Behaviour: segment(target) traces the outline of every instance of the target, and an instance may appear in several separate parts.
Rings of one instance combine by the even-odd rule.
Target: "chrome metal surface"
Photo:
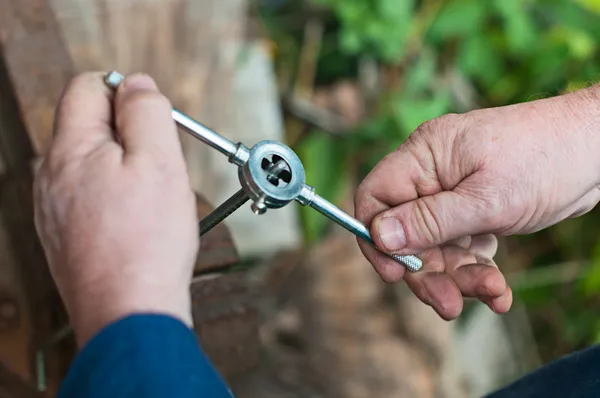
[[[238,176],[243,188],[254,203],[253,210],[258,214],[263,214],[268,208],[275,209],[283,207],[296,199],[301,193],[305,184],[305,174],[303,165],[297,155],[288,146],[276,141],[265,140],[258,143],[251,148],[249,158],[245,165],[239,169]]]
[[[307,186],[300,198],[296,199],[302,204],[307,205],[332,220],[352,233],[359,238],[367,242],[379,250],[376,246],[371,236],[369,229],[362,223],[322,197],[315,193],[314,188]],[[396,261],[406,266],[410,271],[414,272],[419,271],[422,267],[422,262],[417,256],[403,256],[381,252],[392,258]]]
[[[248,201],[252,200],[251,210],[257,215],[264,214],[269,208],[273,209],[282,208],[294,200],[305,206],[309,206],[340,225],[358,237],[376,247],[368,229],[359,221],[315,193],[314,188],[305,184],[306,177],[304,168],[296,153],[287,146],[277,141],[261,141],[249,150],[241,143],[236,144],[174,108],[171,115],[177,124],[193,136],[227,156],[230,162],[238,166],[238,175],[242,189],[235,194],[200,222],[201,235],[203,235]],[[413,272],[420,270],[422,266],[421,260],[415,256],[401,256],[385,253],[396,261],[404,265]],[[109,87],[116,88],[125,77],[114,70],[105,76],[105,82]]]
[[[230,162],[237,164],[241,163],[247,159],[247,149],[240,144],[236,144],[207,127],[176,109],[174,107],[172,111],[172,116],[177,124],[191,135],[227,156]],[[117,71],[111,71],[105,77],[105,84],[111,88],[116,89],[125,77]]]

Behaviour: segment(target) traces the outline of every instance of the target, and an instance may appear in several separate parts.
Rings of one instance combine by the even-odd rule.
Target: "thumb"
[[[161,94],[155,82],[150,76],[143,74],[136,74],[126,77],[117,89],[115,101],[115,121],[117,132],[125,150],[126,155],[130,155],[136,152],[149,152],[163,157],[170,158],[181,155],[181,147],[176,125],[172,117],[172,106],[169,100]]]
[[[490,224],[485,207],[480,200],[471,195],[452,191],[445,191],[430,196],[426,196],[403,204],[379,214],[373,221],[370,231],[377,246],[389,253],[406,254],[414,254],[457,238],[489,232]]]

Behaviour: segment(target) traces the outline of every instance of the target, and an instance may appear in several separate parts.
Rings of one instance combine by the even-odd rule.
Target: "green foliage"
[[[352,54],[369,54],[377,56],[387,61],[397,60],[402,57],[404,44],[410,32],[411,22],[414,10],[415,0],[314,0],[316,4],[329,6],[334,9],[342,25],[340,33],[340,45],[343,50]]]
[[[365,122],[341,141],[316,131],[297,149],[306,167],[309,180],[323,195],[335,201],[346,185],[350,158],[358,160],[362,178],[385,154],[400,146],[421,123],[447,113],[468,111],[458,98],[468,96],[473,107],[500,106],[552,96],[600,81],[600,0],[310,0],[329,9],[328,31],[324,39],[317,81],[325,74],[329,82],[336,73],[345,74],[358,70],[357,61],[365,55],[378,61],[395,83],[382,93],[375,108]],[[526,251],[541,244],[549,244],[549,250],[531,251],[531,268],[575,260],[592,261],[580,283],[557,284],[515,292],[529,307],[541,334],[539,339],[554,347],[562,346],[564,351],[600,341],[600,322],[596,317],[600,291],[600,210],[588,216],[567,221],[535,235],[516,238]],[[306,210],[303,214],[308,239],[312,241],[321,236],[327,224],[323,218]],[[302,33],[285,31],[285,24],[277,24],[280,46],[298,51],[302,41]],[[461,81],[469,90],[457,88],[456,81]],[[544,323],[551,317],[556,323]]]
[[[581,287],[584,293],[587,297],[598,295],[600,292],[600,240],[599,238],[595,245],[592,260],[591,258],[591,263],[586,270],[586,277],[582,281],[582,285]]]
[[[307,178],[307,184],[313,186],[320,195],[335,203],[346,186],[348,179],[348,168],[342,166],[345,162],[347,153],[345,144],[339,140],[325,134],[313,134],[296,149],[304,164]],[[321,237],[328,223],[326,218],[308,207],[302,207],[302,216],[306,238],[309,243],[314,242]]]

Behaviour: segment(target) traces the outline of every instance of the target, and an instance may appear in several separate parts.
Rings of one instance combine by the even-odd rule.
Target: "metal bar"
[[[226,138],[176,109],[174,107],[172,111],[172,116],[176,123],[190,134],[196,138],[230,158],[234,158],[238,150],[238,146]],[[105,84],[114,89],[123,81],[125,77],[117,71],[110,71],[105,77]]]
[[[375,244],[367,227],[358,220],[348,214],[317,194],[315,192],[308,204],[308,205],[358,237],[369,243],[374,247],[379,250]],[[422,262],[417,256],[403,256],[381,252],[385,254],[404,265],[411,271],[416,272],[422,268]]]
[[[233,195],[213,211],[200,221],[200,236],[204,235],[217,225],[242,206],[249,200],[249,198],[242,188]]]
[[[174,108],[172,112],[173,119],[177,122],[179,126],[185,129],[189,133],[196,138],[230,158],[234,157],[238,149],[236,144],[193,119]]]

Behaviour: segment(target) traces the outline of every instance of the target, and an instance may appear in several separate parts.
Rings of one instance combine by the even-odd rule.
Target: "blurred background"
[[[350,203],[352,190],[384,155],[398,147],[420,123],[449,112],[464,112],[481,107],[493,107],[557,95],[597,82],[599,70],[600,0],[421,0],[325,0],[303,1],[266,0],[253,3],[254,19],[271,51],[285,118],[285,141],[297,151],[307,167],[308,179],[322,195],[338,203]],[[501,239],[498,263],[514,289],[516,303],[510,316],[494,317],[472,302],[458,321],[450,323],[450,337],[432,338],[437,357],[454,356],[455,365],[433,365],[432,384],[443,387],[443,366],[453,367],[455,378],[437,392],[438,396],[478,396],[544,363],[578,349],[600,342],[600,320],[597,309],[600,286],[600,213],[596,211],[533,235]],[[304,241],[310,245],[327,245],[333,230],[327,221],[310,209],[300,209]],[[391,380],[419,379],[419,370],[401,357],[378,360],[394,368],[386,377]],[[416,335],[398,331],[400,338],[417,348],[424,331],[415,331]],[[373,396],[426,396],[425,389],[413,394],[393,389]],[[428,316],[426,307],[417,305],[407,318]],[[375,279],[365,278],[361,283],[373,283],[383,296],[387,288]],[[330,288],[344,289],[346,295],[358,294],[356,284]],[[446,333],[442,320],[429,319],[441,334]],[[321,265],[325,273],[332,263],[349,260],[328,259]],[[370,350],[356,338],[357,350]],[[455,353],[443,354],[447,343]],[[408,300],[396,292],[395,301]],[[334,300],[350,300],[341,293]],[[362,272],[348,265],[348,272]],[[370,314],[363,321],[376,322]],[[378,357],[373,351],[364,357]],[[383,355],[395,356],[392,349]],[[382,339],[391,338],[380,331]],[[401,314],[395,322],[404,322]],[[432,358],[423,359],[431,366]],[[354,322],[363,322],[357,315]]]
[[[123,73],[142,71],[151,74],[175,106],[229,138],[250,146],[263,139],[281,140],[293,148],[305,164],[308,182],[323,196],[352,214],[354,191],[380,158],[399,147],[421,123],[444,114],[505,105],[558,95],[597,82],[600,71],[600,0],[47,0],[28,0],[50,10],[28,24],[6,25],[4,57],[14,81],[30,82],[20,87],[25,94],[52,85],[52,79],[40,79],[36,85],[14,60],[44,48],[19,46],[22,30],[34,30],[53,17],[69,62],[46,61],[58,57],[54,50],[41,62],[46,70],[118,70]],[[556,358],[600,342],[600,210],[529,236],[501,238],[497,262],[514,290],[515,303],[509,314],[498,316],[476,301],[468,301],[459,320],[445,323],[430,308],[419,302],[403,284],[389,285],[381,281],[359,251],[354,237],[311,209],[294,204],[258,217],[246,205],[226,220],[241,259],[228,272],[244,273],[258,314],[259,357],[253,370],[230,381],[239,397],[283,398],[434,397],[438,398],[479,397]],[[216,206],[240,188],[236,171],[222,156],[189,136],[181,135],[194,189]],[[36,134],[33,124],[28,126],[35,154],[42,156],[49,140],[47,132]],[[31,112],[32,121],[51,113]],[[23,16],[14,11],[15,21]]]

